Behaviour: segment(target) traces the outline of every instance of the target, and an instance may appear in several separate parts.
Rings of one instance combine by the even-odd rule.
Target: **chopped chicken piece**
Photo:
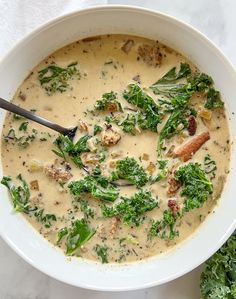
[[[144,44],[145,45],[139,46],[138,50],[138,54],[147,65],[157,67],[155,66],[161,65],[162,59],[162,54],[160,51],[159,47],[155,45],[152,46]]]
[[[72,174],[68,171],[65,170],[61,168],[57,168],[53,165],[47,165],[49,166],[45,166],[44,168],[46,175],[47,175],[52,178],[56,180],[57,181],[65,181],[69,180],[72,176]]]
[[[174,151],[175,156],[179,157],[183,162],[187,161],[192,158],[192,157],[200,148],[204,143],[210,139],[210,135],[209,132],[204,132],[194,137],[188,141],[184,144],[179,147],[175,150]]]
[[[86,132],[88,132],[88,126],[84,121],[80,120],[79,123],[79,129],[81,133]]]
[[[107,129],[101,133],[101,140],[103,145],[110,146],[117,144],[120,140],[121,139],[121,135],[116,131],[112,129],[112,127]]]

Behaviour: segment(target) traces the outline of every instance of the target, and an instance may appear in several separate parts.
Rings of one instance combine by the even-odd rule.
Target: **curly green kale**
[[[93,136],[87,135],[82,136],[75,144],[71,140],[68,136],[61,135],[54,141],[54,145],[58,148],[52,150],[55,154],[62,158],[66,161],[66,153],[76,165],[83,168],[83,164],[80,157],[80,154],[84,152],[89,152],[89,149],[87,145],[87,141]]]
[[[206,266],[204,270],[201,275],[200,287],[202,299],[236,299],[236,234],[234,233],[222,247],[206,262]]]
[[[71,227],[67,228],[66,227],[59,230],[58,235],[58,239],[57,244],[60,244],[66,236],[65,244],[66,246],[66,254],[68,255],[72,255],[84,244],[93,237],[93,236],[96,232],[95,229],[91,228],[88,224],[85,219],[81,219],[73,222],[72,221]]]
[[[138,125],[141,129],[145,130],[149,129],[154,132],[157,132],[157,125],[161,122],[161,118],[160,114],[159,107],[151,97],[143,91],[139,85],[135,84],[130,84],[129,86],[128,84],[128,89],[124,91],[123,96],[129,103],[141,109],[142,110],[138,112],[136,121]]]
[[[116,216],[120,217],[125,224],[139,226],[145,217],[145,212],[150,211],[157,207],[158,203],[156,199],[152,198],[151,192],[149,192],[144,190],[140,190],[130,198],[126,197],[121,197],[122,201],[113,207],[109,207],[105,205],[102,208],[103,216],[106,217],[111,217]]]
[[[77,76],[78,80],[80,77],[80,73],[77,68],[77,62],[76,62],[69,64],[67,67],[63,68],[58,66],[54,64],[52,64],[46,67],[38,72],[38,78],[42,87],[45,89],[48,95],[51,95],[58,91],[59,92],[65,92],[69,87],[68,81],[72,78],[72,77]]]
[[[213,185],[211,181],[207,177],[204,171],[201,167],[201,164],[197,163],[190,163],[180,167],[176,172],[175,177],[176,180],[182,183],[182,189],[180,195],[185,196],[184,207],[184,211],[188,212],[189,211],[196,208],[200,208],[208,198],[213,191]]]
[[[83,193],[89,193],[94,197],[103,200],[111,202],[115,201],[118,198],[119,194],[119,190],[111,184],[109,180],[105,177],[101,175],[99,168],[96,168],[92,175],[87,175],[84,179],[77,181],[73,181],[69,183],[68,187],[70,191],[76,198],[80,198],[82,192]]]
[[[21,183],[21,185],[17,186],[17,187],[12,184],[12,179],[9,177],[4,176],[1,181],[1,185],[2,184],[7,187],[11,197],[14,209],[16,212],[20,212],[29,213],[30,207],[29,208],[29,203],[30,193],[28,185],[24,179],[22,177],[20,173],[17,177],[17,178]]]
[[[163,217],[161,220],[153,221],[152,225],[149,231],[149,236],[152,237],[158,236],[159,237],[162,239],[168,239],[172,240],[173,239],[177,236],[179,235],[179,233],[175,228],[176,223],[180,215],[178,213],[174,218],[174,216],[171,210],[169,209],[170,210],[165,210],[163,213]]]
[[[117,161],[115,169],[112,173],[112,181],[115,181],[120,179],[124,179],[130,182],[138,187],[142,187],[143,186],[148,182],[149,178],[142,166],[140,166],[136,160],[134,158],[126,157],[125,159]]]
[[[112,91],[111,92],[105,93],[103,94],[101,99],[96,101],[94,108],[97,110],[105,111],[107,110],[111,112],[121,111],[122,112],[123,110],[121,105],[120,102],[117,101],[117,94]]]
[[[167,168],[168,161],[166,160],[159,160],[157,161],[159,165],[159,172],[154,176],[150,178],[151,183],[158,182],[161,180],[166,178],[167,176],[168,170],[168,166]]]
[[[102,245],[96,244],[94,248],[95,251],[100,258],[103,264],[104,263],[108,263],[108,249],[110,248],[105,245]]]

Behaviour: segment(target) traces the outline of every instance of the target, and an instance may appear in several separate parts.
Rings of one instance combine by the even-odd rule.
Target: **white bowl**
[[[103,265],[90,261],[74,258],[69,261],[60,250],[56,249],[38,234],[24,219],[21,214],[13,214],[7,191],[2,185],[0,188],[1,199],[0,208],[0,233],[4,240],[22,257],[33,266],[45,273],[59,280],[69,284],[85,288],[100,290],[118,291],[144,288],[164,283],[174,279],[193,269],[203,262],[218,249],[234,230],[236,222],[236,202],[234,197],[236,178],[236,157],[234,147],[232,151],[231,171],[225,188],[214,214],[209,216],[196,233],[185,241],[176,249],[170,252],[144,261],[126,265]],[[149,10],[126,6],[102,6],[81,10],[58,18],[46,24],[34,31],[19,43],[0,63],[0,96],[6,99],[11,99],[16,89],[33,67],[49,54],[67,44],[85,37],[101,34],[124,33],[142,36],[152,39],[157,39],[182,53],[196,64],[200,69],[213,77],[217,88],[221,91],[225,100],[231,131],[231,139],[235,141],[236,125],[234,111],[236,111],[236,73],[232,66],[218,49],[204,36],[189,26],[169,16]],[[0,110],[0,121],[2,126],[5,113]]]

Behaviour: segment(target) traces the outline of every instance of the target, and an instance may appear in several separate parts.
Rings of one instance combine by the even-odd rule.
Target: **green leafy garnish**
[[[224,106],[224,104],[222,100],[219,92],[212,88],[210,88],[207,94],[207,100],[204,107],[208,109],[212,109],[223,108]]]
[[[136,114],[127,114],[125,118],[117,124],[122,127],[122,129],[125,133],[129,133],[130,134],[135,135],[135,130],[137,123],[137,119]]]
[[[27,122],[22,122],[19,127],[19,131],[26,131],[28,127],[29,122],[25,121]]]
[[[82,192],[83,193],[89,193],[94,197],[103,200],[111,202],[115,201],[118,198],[119,194],[119,190],[111,184],[109,180],[105,177],[101,175],[99,168],[96,168],[94,173],[91,175],[86,176],[84,179],[77,181],[72,181],[67,187],[71,190],[70,191],[76,198],[80,198]]]
[[[111,92],[105,93],[103,94],[101,99],[96,101],[95,105],[94,106],[96,110],[100,110],[105,111],[107,110],[112,112],[119,111],[123,111],[121,104],[117,101],[117,94],[112,91]]]
[[[201,279],[200,286],[202,299],[236,299],[236,234],[234,233],[222,247],[206,262],[206,266],[204,270],[201,275]]]
[[[94,128],[93,134],[94,136],[101,132],[102,132],[103,128],[101,126],[97,125],[95,125]]]
[[[77,76],[78,80],[80,78],[80,74],[77,68],[77,62],[76,62],[69,64],[67,67],[63,68],[58,66],[54,64],[52,64],[46,67],[38,72],[38,78],[42,87],[46,90],[47,94],[50,95],[54,94],[56,92],[65,92],[68,88],[69,86],[68,81],[73,77]]]
[[[123,94],[124,98],[131,104],[141,109],[137,115],[137,121],[138,125],[141,129],[145,130],[149,129],[154,132],[157,132],[157,125],[161,122],[161,118],[159,110],[159,107],[152,98],[141,89],[139,85],[135,84],[131,84],[127,86],[129,87],[128,88]]]
[[[209,154],[207,154],[204,158],[205,173],[210,174],[211,174],[211,178],[215,178],[216,174],[217,166],[216,167],[216,162],[213,160],[211,158]]]
[[[165,139],[169,139],[180,132],[188,126],[188,122],[186,118],[186,114],[189,114],[185,111],[187,110],[182,110],[178,109],[173,111],[166,122],[160,133],[157,150],[159,155],[161,155],[162,150],[166,148],[164,148],[164,143]]]
[[[153,198],[150,192],[142,190],[140,190],[130,198],[126,197],[121,197],[122,201],[113,207],[109,207],[105,205],[102,208],[102,212],[104,217],[111,217],[116,216],[120,217],[125,224],[139,226],[140,224],[143,220],[145,216],[145,212],[153,210],[158,204],[157,200]]]
[[[5,142],[11,142],[16,143],[19,147],[24,148],[28,147],[35,139],[38,133],[36,129],[32,129],[32,134],[25,135],[19,136],[21,137],[16,136],[15,130],[11,128],[7,134],[3,136]]]
[[[71,227],[61,229],[58,233],[58,239],[57,244],[61,242],[64,237],[66,237],[65,246],[66,244],[66,254],[68,255],[72,255],[84,244],[90,239],[92,238],[92,237],[96,232],[94,229],[90,228],[88,224],[85,220],[86,219],[83,219],[79,220],[73,221]]]
[[[175,228],[176,222],[179,217],[179,213],[176,217],[174,217],[172,212],[169,208],[169,210],[165,210],[163,213],[163,218],[152,223],[152,225],[149,232],[149,236],[153,237],[157,236],[163,239],[168,239],[172,240],[173,239],[177,236],[179,235],[179,233]]]
[[[57,217],[53,214],[49,214],[44,212],[44,209],[39,209],[34,212],[34,216],[36,217],[37,221],[43,224],[45,228],[50,228],[52,225],[52,221],[56,221],[57,219]]]
[[[159,165],[159,172],[154,176],[150,178],[151,182],[151,183],[158,182],[161,180],[166,178],[167,176],[168,170],[167,166],[168,162],[167,160],[159,160],[157,161]]]
[[[17,187],[12,184],[12,179],[9,177],[4,176],[1,181],[1,184],[5,185],[7,188],[10,194],[14,209],[16,212],[20,212],[29,213],[30,209],[29,204],[30,193],[29,188],[26,182],[22,177],[20,173],[17,177],[17,178],[21,183],[21,185],[17,186]]]
[[[87,219],[90,218],[94,218],[95,213],[93,209],[89,206],[89,204],[87,200],[80,200],[80,208],[83,213],[84,213],[84,217]]]
[[[108,249],[109,249],[106,245],[102,245],[96,244],[96,246],[94,248],[95,251],[100,259],[101,259],[102,263],[108,263]]]
[[[115,181],[120,179],[124,179],[130,182],[138,187],[142,187],[143,186],[148,182],[149,178],[142,166],[140,166],[136,160],[134,158],[126,157],[125,159],[117,161],[115,170],[112,173],[112,181]]]
[[[196,208],[200,208],[207,199],[213,190],[213,186],[211,181],[207,178],[204,171],[199,163],[190,163],[180,167],[175,174],[175,179],[183,184],[183,186],[180,195],[185,196],[184,207],[184,211],[188,212],[189,211]]]
[[[59,136],[54,142],[54,143],[57,148],[55,151],[55,149],[51,150],[57,155],[62,158],[66,161],[66,153],[77,166],[82,167],[83,165],[82,160],[81,162],[80,154],[84,152],[88,152],[89,150],[88,146],[87,145],[87,141],[93,136],[87,135],[82,136],[75,144],[74,144],[71,139],[67,136],[59,135]]]

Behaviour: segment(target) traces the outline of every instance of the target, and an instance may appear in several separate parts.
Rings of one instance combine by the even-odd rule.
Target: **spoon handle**
[[[66,135],[68,134],[70,130],[61,126],[57,124],[55,124],[39,116],[38,116],[31,112],[26,110],[7,101],[1,98],[0,99],[0,108],[11,112],[26,118],[31,120],[40,124],[56,131],[64,135]]]

